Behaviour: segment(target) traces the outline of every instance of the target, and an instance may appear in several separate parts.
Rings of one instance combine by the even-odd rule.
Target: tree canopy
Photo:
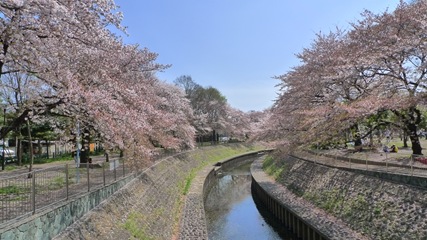
[[[312,45],[297,55],[301,63],[286,74],[279,76],[281,89],[280,94],[272,109],[272,114],[269,122],[272,130],[276,128],[275,139],[289,140],[296,144],[303,145],[344,138],[344,133],[352,129],[358,129],[358,125],[370,117],[387,111],[395,115],[396,122],[392,122],[387,119],[378,119],[376,127],[387,124],[398,126],[409,136],[414,154],[422,154],[418,136],[419,126],[422,121],[421,107],[425,105],[427,82],[427,14],[427,3],[421,0],[410,3],[401,2],[394,11],[377,14],[367,11],[363,12],[361,20],[351,24],[351,29],[344,31],[338,29],[328,34],[318,34]],[[361,137],[356,134],[355,138]]]
[[[193,146],[194,127],[190,124],[192,116],[191,108],[182,91],[157,79],[156,72],[164,70],[167,66],[156,63],[157,54],[137,45],[126,45],[108,28],[113,27],[122,30],[121,22],[122,16],[114,2],[99,0],[90,1],[78,0],[34,0],[22,1],[6,0],[0,2],[0,73],[3,105],[13,118],[8,125],[2,128],[1,137],[23,125],[27,119],[35,123],[49,123],[58,133],[63,134],[72,130],[77,122],[88,131],[95,131],[105,148],[132,149],[135,153],[144,154],[150,153],[155,144],[171,148],[184,148]],[[69,123],[74,126],[62,126],[58,121],[58,116],[70,119]]]

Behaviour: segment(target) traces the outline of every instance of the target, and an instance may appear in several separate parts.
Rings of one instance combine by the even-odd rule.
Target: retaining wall
[[[311,203],[300,198],[284,186],[277,183],[262,170],[262,157],[253,163],[251,167],[252,183],[251,187],[254,200],[261,203],[265,207],[284,225],[281,225],[295,234],[298,238],[314,240],[335,239],[355,239],[360,240],[365,239],[362,235],[346,226],[343,222],[329,215],[325,212],[317,208]]]
[[[25,240],[38,239],[50,239],[61,232],[61,231],[95,207],[133,179],[136,175],[131,175],[97,190],[85,194],[74,196],[69,200],[54,204],[40,212],[30,216],[26,216],[11,221],[0,230],[0,240],[25,239]]]
[[[427,178],[411,175],[413,174],[407,173],[397,174],[392,172],[378,171],[366,171],[361,169],[357,169],[345,167],[336,167],[339,169],[356,173],[380,178],[386,180],[394,182],[398,184],[406,184],[411,185],[415,187],[427,188]],[[393,163],[388,163],[376,161],[372,161],[359,159],[333,155],[327,154],[322,154],[322,155],[330,158],[339,160],[347,162],[350,164],[360,164],[365,165],[365,164],[377,166],[390,167],[396,167],[408,169],[414,169],[418,170],[427,171],[427,169],[413,166]],[[317,164],[314,160],[306,159],[307,160]],[[313,151],[307,151],[316,155],[317,153]],[[299,158],[296,154],[291,157]],[[305,159],[300,158],[304,161]]]
[[[219,174],[223,168],[231,168],[239,165],[246,161],[252,161],[251,159],[254,155],[258,155],[259,152],[251,152],[242,154],[216,163],[205,167],[197,174],[192,184],[186,199],[181,222],[179,239],[208,239],[208,236],[206,222],[204,207],[204,203],[206,199],[207,194],[215,180],[217,174]]]
[[[307,201],[328,214],[338,219],[353,230],[364,235],[363,237],[369,239],[427,239],[427,221],[425,217],[427,212],[427,190],[420,188],[397,183],[355,172],[336,169],[291,157],[287,157],[277,162],[277,166],[283,169],[277,181],[282,186],[302,201]]]
[[[167,158],[145,171],[106,201],[101,204],[69,227],[54,239],[165,239],[207,239],[206,224],[203,220],[204,212],[202,201],[194,195],[192,188],[199,180],[203,189],[204,178],[200,180],[195,179],[191,180],[191,173],[210,161],[209,156],[222,157],[226,152],[232,156],[231,152],[247,152],[251,148],[241,145],[207,147]],[[186,195],[183,195],[187,182],[192,182],[191,187]],[[179,224],[181,216],[184,228],[189,231],[177,231],[181,228]],[[190,238],[189,235],[179,235],[180,233],[193,234],[194,238]]]

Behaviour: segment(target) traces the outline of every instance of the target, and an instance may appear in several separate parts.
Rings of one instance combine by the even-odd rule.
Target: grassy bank
[[[136,209],[129,214],[121,228],[126,230],[132,237],[132,239],[156,239],[156,234],[154,225],[160,224],[165,224],[163,231],[172,228],[172,239],[178,239],[180,218],[183,210],[186,197],[199,171],[210,165],[214,165],[216,162],[221,161],[246,153],[264,149],[261,147],[257,147],[241,144],[223,144],[219,145],[199,148],[173,157],[168,162],[157,164],[155,174],[159,174],[167,168],[171,168],[171,163],[176,161],[180,168],[175,170],[171,175],[164,175],[165,179],[173,179],[166,181],[171,181],[166,190],[164,189],[160,190],[159,193],[168,194],[163,197],[172,199],[172,202],[165,203],[164,199],[151,199],[145,205],[155,204],[157,209],[153,210],[146,209],[144,213],[140,209]],[[155,198],[160,196],[152,196]]]

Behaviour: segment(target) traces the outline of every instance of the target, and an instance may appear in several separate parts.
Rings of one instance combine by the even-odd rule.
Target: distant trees
[[[223,96],[219,90],[213,87],[203,87],[198,84],[188,75],[184,75],[177,78],[174,82],[178,86],[184,90],[187,98],[188,98],[192,107],[194,119],[193,124],[199,135],[211,135],[215,142],[218,134],[221,133],[226,134],[240,140],[245,140],[246,136],[245,134],[248,130],[247,115],[240,111],[229,106],[225,96]]]
[[[298,54],[301,64],[278,78],[282,81],[280,95],[272,109],[271,129],[277,129],[278,138],[285,138],[297,144],[311,144],[317,142],[333,141],[343,139],[344,132],[351,132],[355,141],[363,136],[358,127],[368,118],[388,112],[395,116],[396,122],[389,121],[392,118],[377,118],[371,130],[387,125],[399,126],[410,137],[413,154],[422,154],[418,133],[422,119],[421,106],[425,105],[427,82],[427,14],[427,3],[419,0],[409,4],[402,1],[393,12],[377,14],[367,11],[363,13],[362,20],[352,24],[352,29],[347,32],[337,30],[328,34],[319,34],[311,47]]]

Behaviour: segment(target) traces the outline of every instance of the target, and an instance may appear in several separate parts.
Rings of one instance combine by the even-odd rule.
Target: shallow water
[[[261,207],[256,204],[252,198],[251,191],[250,163],[239,166],[229,171],[224,172],[221,176],[217,177],[217,181],[212,187],[206,199],[205,207],[208,229],[208,235],[209,239],[243,239],[248,240],[252,239],[256,240],[263,239],[294,239],[290,234],[280,227],[280,224]]]

